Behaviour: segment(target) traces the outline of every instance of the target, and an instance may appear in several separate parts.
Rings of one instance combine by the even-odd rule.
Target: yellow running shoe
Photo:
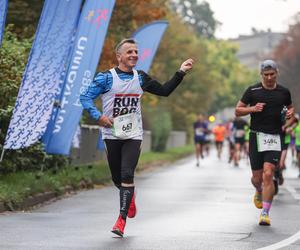
[[[259,224],[260,225],[265,226],[269,226],[271,225],[269,215],[267,213],[263,213],[260,215]]]
[[[262,204],[262,194],[257,191],[256,191],[254,196],[253,201],[255,205],[258,209],[262,209],[263,205]]]

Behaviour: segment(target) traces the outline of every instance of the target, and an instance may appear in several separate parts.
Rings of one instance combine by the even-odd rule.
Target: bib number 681
[[[123,125],[122,128],[122,129],[124,132],[129,131],[132,129],[132,123],[128,123],[127,125]]]

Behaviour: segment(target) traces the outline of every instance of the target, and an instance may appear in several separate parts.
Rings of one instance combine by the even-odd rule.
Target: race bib
[[[121,139],[126,139],[133,138],[133,137],[141,135],[142,133],[140,124],[141,122],[140,120],[135,113],[131,113],[129,114],[128,114],[116,117],[113,121],[113,135]]]
[[[245,131],[242,129],[238,129],[237,131],[236,129],[235,137],[238,138],[243,138],[245,135]]]
[[[275,135],[262,133],[263,132],[259,132],[258,131],[257,136],[258,152],[271,151],[281,151],[281,142],[280,135],[276,134]]]
[[[196,128],[195,131],[196,136],[204,136],[204,132],[203,132],[202,128]]]

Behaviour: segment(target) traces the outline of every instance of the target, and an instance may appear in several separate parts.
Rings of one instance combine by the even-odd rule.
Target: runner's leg
[[[105,139],[104,141],[106,150],[106,154],[108,162],[109,167],[111,172],[112,180],[116,187],[119,188],[121,187],[121,162],[122,156],[121,158],[122,141],[120,140],[113,140]]]
[[[141,140],[125,140],[122,149],[122,154],[121,173],[121,177],[120,200],[120,213],[125,219],[127,216],[130,203],[134,194],[135,185],[134,184],[134,173],[137,166],[140,154],[141,148]]]

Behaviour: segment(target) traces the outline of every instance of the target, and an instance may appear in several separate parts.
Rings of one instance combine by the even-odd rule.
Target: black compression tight
[[[131,139],[123,140],[105,139],[104,142],[105,142],[107,157],[112,177],[113,183],[119,188],[121,187],[121,183],[129,184],[133,184],[134,180],[134,172],[136,168],[140,154],[141,148],[141,140],[133,140]]]

